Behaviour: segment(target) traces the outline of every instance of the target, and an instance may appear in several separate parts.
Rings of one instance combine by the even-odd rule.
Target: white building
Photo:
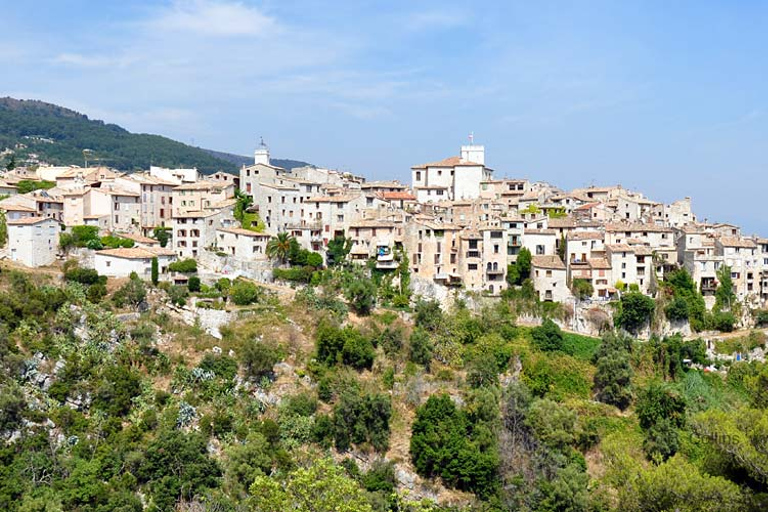
[[[168,265],[177,259],[173,250],[162,248],[125,248],[109,249],[96,252],[94,258],[94,268],[101,275],[112,277],[128,277],[133,271],[142,279],[147,280],[151,279],[152,258],[158,258],[158,274],[161,281],[168,277]]]
[[[478,198],[481,194],[481,183],[491,180],[493,170],[485,167],[485,159],[484,146],[471,144],[462,147],[460,156],[449,157],[441,161],[419,165],[412,167],[412,184],[417,200],[422,203],[435,202],[447,200],[468,199]]]
[[[60,230],[58,222],[51,218],[35,217],[7,220],[8,238],[8,251],[10,260],[17,262],[29,267],[38,267],[52,264],[55,260],[58,247]]]
[[[572,295],[567,285],[567,271],[565,265],[558,256],[545,255],[532,256],[531,273],[534,288],[538,294],[541,301],[565,302]]]

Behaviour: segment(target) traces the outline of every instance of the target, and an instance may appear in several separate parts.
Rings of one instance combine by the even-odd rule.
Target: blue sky
[[[410,179],[409,166],[456,154],[470,131],[486,146],[487,162],[498,174],[550,181],[564,188],[617,183],[642,190],[653,199],[668,201],[691,195],[700,218],[741,223],[747,232],[768,233],[765,214],[768,191],[768,58],[768,2],[749,1],[507,1],[465,2],[440,1],[200,0],[108,2],[83,0],[20,2],[3,0],[0,57],[4,72],[0,94],[51,101],[136,131],[156,133],[215,149],[250,155],[260,135],[265,137],[275,157],[295,158],[380,178]]]

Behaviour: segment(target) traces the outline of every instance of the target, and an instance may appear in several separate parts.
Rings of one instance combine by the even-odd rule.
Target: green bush
[[[681,321],[688,320],[690,314],[688,302],[683,297],[679,297],[672,300],[666,307],[664,311],[667,318],[671,321]]]
[[[377,452],[384,452],[388,449],[390,431],[389,422],[392,414],[390,398],[386,395],[380,394],[373,394],[361,395],[357,389],[351,388],[342,392],[334,409],[333,421],[334,425],[334,442],[337,449],[344,452],[352,445],[360,445],[368,442]]]
[[[263,377],[271,377],[274,365],[280,361],[280,357],[278,351],[270,345],[266,343],[253,340],[245,344],[242,348],[240,358],[244,368],[245,374],[252,379],[257,380]]]
[[[190,258],[186,259],[177,261],[170,263],[168,268],[171,272],[188,273],[193,273],[197,272],[197,260]]]
[[[229,295],[231,299],[236,305],[243,306],[252,304],[258,302],[262,297],[262,289],[253,283],[249,281],[241,279],[237,279],[229,290]]]
[[[637,292],[629,292],[621,295],[620,307],[620,311],[617,317],[618,324],[630,332],[636,332],[644,325],[649,322],[655,309],[655,303],[653,299]]]
[[[190,292],[194,293],[199,292],[200,292],[201,288],[201,281],[199,277],[194,275],[189,277],[187,285]]]
[[[339,363],[346,364],[358,369],[371,368],[375,355],[375,350],[371,341],[351,325],[341,329],[328,324],[322,324],[317,331],[317,359],[327,365]]]
[[[431,395],[425,404],[417,409],[412,428],[410,448],[411,459],[418,474],[424,477],[440,477],[447,486],[474,492],[483,499],[495,494],[499,484],[498,474],[499,461],[495,443],[495,436],[491,435],[484,423],[472,424],[464,410],[459,410],[448,395]]]
[[[531,332],[534,346],[538,349],[547,352],[558,351],[562,351],[564,347],[564,339],[562,330],[550,319],[546,319],[540,327],[533,328]]]

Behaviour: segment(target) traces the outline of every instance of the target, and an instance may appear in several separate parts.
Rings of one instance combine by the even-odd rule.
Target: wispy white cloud
[[[58,55],[52,59],[52,63],[80,68],[123,67],[132,64],[135,60],[125,56],[87,55],[80,53],[72,53],[66,52]]]
[[[207,36],[265,36],[278,28],[275,19],[267,15],[257,8],[246,5],[241,2],[230,2],[219,0],[175,0],[171,5],[159,11],[154,19],[150,20],[147,25],[154,30],[164,30],[178,32],[185,32]]]
[[[455,28],[469,24],[471,20],[471,15],[466,11],[445,6],[439,9],[416,12],[407,15],[404,21],[404,25],[408,30],[415,31],[435,30]]]

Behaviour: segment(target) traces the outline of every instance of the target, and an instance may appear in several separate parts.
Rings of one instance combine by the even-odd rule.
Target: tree
[[[369,315],[375,304],[377,290],[375,285],[370,279],[356,279],[347,285],[345,292],[345,296],[348,301],[350,306],[359,314],[364,315]]]
[[[7,242],[8,237],[7,224],[6,215],[4,210],[0,210],[0,247],[4,247]]]
[[[155,239],[159,242],[161,247],[165,248],[170,240],[170,229],[163,227],[155,227],[153,230],[153,235]]]
[[[615,406],[622,410],[626,409],[631,404],[632,398],[631,378],[633,374],[628,352],[619,348],[604,351],[604,355],[597,359],[597,366],[594,378],[594,385],[597,399],[604,403]]]
[[[750,477],[764,486],[768,481],[768,459],[765,447],[765,425],[768,425],[768,410],[753,408],[740,408],[734,411],[708,410],[700,413],[692,417],[691,424],[692,430],[698,435],[705,439],[733,466],[747,473]]]
[[[341,236],[337,236],[328,242],[326,250],[327,266],[336,266],[342,264],[346,259],[352,247],[352,239]]]
[[[530,250],[525,247],[522,247],[517,256],[515,263],[508,265],[507,280],[509,284],[514,286],[521,285],[524,281],[530,277],[532,257]]]
[[[296,239],[286,232],[281,232],[269,240],[266,247],[266,253],[267,257],[274,260],[278,260],[281,264],[285,264],[288,260],[289,255]]]
[[[154,286],[157,286],[159,279],[159,265],[157,257],[153,257],[151,261],[151,281]]]
[[[112,300],[118,308],[124,305],[129,305],[134,308],[138,308],[144,301],[146,298],[146,288],[143,281],[134,273],[132,273],[129,281],[116,291],[113,296]]]
[[[136,476],[140,482],[148,484],[154,504],[160,511],[172,512],[178,498],[190,499],[206,489],[217,487],[220,470],[216,462],[208,455],[206,438],[197,433],[186,433],[179,430],[164,430],[147,446],[136,472]]]
[[[653,299],[637,292],[629,292],[622,295],[620,303],[620,312],[617,319],[620,325],[630,332],[637,332],[645,323],[649,321],[655,309],[655,303]]]
[[[551,319],[546,319],[540,327],[533,328],[531,332],[533,340],[534,346],[540,350],[548,352],[557,351],[562,351],[564,346],[564,339],[562,331]]]
[[[459,410],[448,395],[431,395],[425,404],[418,408],[412,427],[410,449],[411,459],[418,474],[427,477],[439,476],[449,486],[474,492],[482,498],[490,496],[496,491],[499,481],[497,474],[499,463],[495,437],[484,421],[471,421],[463,410]]]
[[[416,328],[412,333],[409,340],[409,359],[415,363],[425,366],[425,368],[429,369],[432,358],[432,343],[428,333],[424,330],[420,328]]]
[[[195,292],[199,292],[201,288],[201,281],[199,277],[195,275],[189,277],[187,285],[190,292],[195,293]]]
[[[677,452],[680,444],[678,431],[685,423],[686,401],[678,392],[663,384],[653,381],[649,386],[640,392],[636,406],[636,410],[640,425],[645,431],[644,451],[649,458],[654,459],[666,460]]]
[[[414,321],[416,326],[431,332],[435,332],[443,323],[444,319],[442,309],[439,302],[436,300],[427,301],[420,299],[415,306],[416,315]]]
[[[571,289],[573,293],[578,299],[583,300],[589,298],[593,295],[594,291],[593,285],[590,280],[577,278],[572,281]]]
[[[242,349],[241,359],[245,372],[246,376],[256,380],[261,378],[270,376],[272,374],[274,365],[280,361],[280,357],[276,349],[267,343],[253,340],[245,344]]]
[[[689,319],[690,314],[688,301],[681,297],[674,298],[666,307],[664,311],[667,318],[671,321],[684,321]]]
[[[676,456],[659,465],[643,466],[629,460],[627,455],[620,454],[611,460],[611,472],[617,488],[617,500],[623,512],[652,512],[663,511],[686,512],[740,512],[750,509],[741,490],[737,484],[718,476],[709,476],[681,456]]]
[[[11,155],[11,157],[6,165],[6,171],[11,171],[15,169],[17,167],[15,155]]]
[[[260,287],[253,283],[244,279],[237,279],[229,289],[229,296],[234,304],[241,306],[249,305],[259,301],[262,296],[262,290]]]
[[[324,458],[313,462],[308,468],[299,468],[289,473],[283,483],[266,476],[258,476],[250,489],[251,497],[248,501],[249,509],[253,512],[275,512],[280,511],[311,512],[373,512],[362,488],[359,483],[346,475],[343,469],[335,465],[330,459]]]
[[[715,309],[719,311],[724,310],[731,311],[736,304],[737,298],[733,290],[734,287],[732,277],[731,267],[724,265],[717,271],[717,278],[719,283],[715,293],[716,300],[715,305]]]

